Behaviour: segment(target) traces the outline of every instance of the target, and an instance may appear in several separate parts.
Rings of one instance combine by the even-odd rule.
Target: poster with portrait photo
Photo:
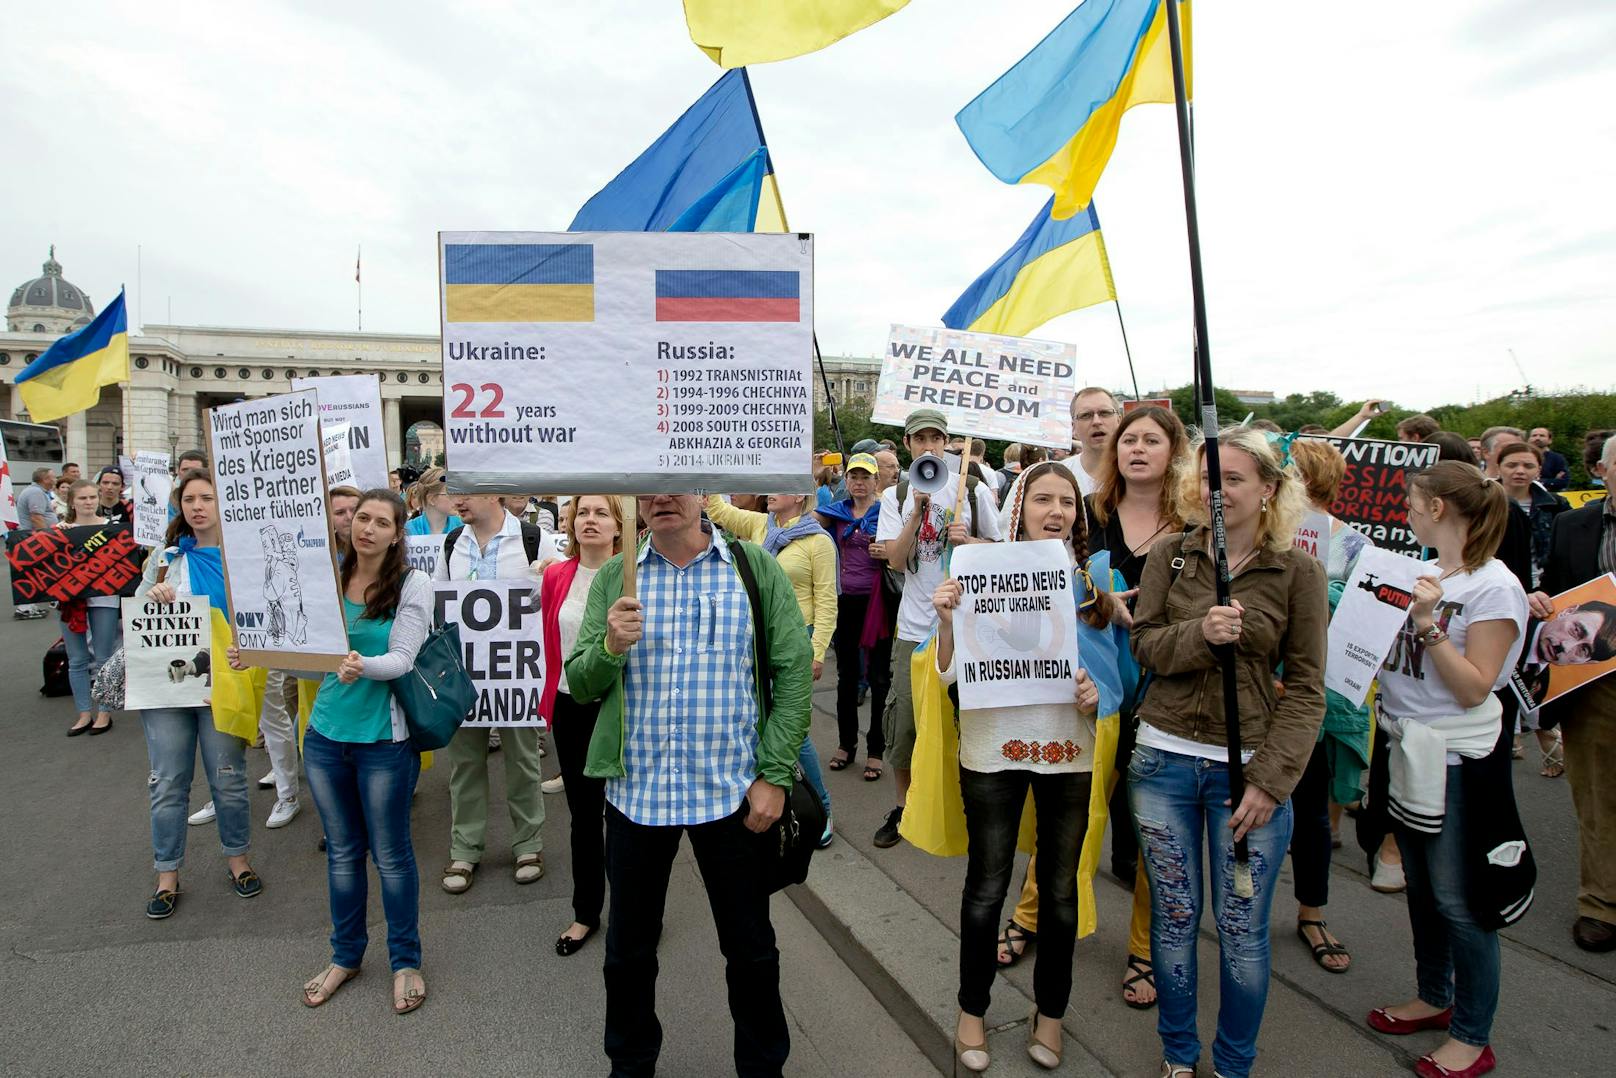
[[[1552,597],[1553,615],[1546,619],[1532,619],[1528,624],[1527,639],[1519,662],[1510,683],[1525,710],[1534,710],[1616,670],[1616,574],[1606,574]]]

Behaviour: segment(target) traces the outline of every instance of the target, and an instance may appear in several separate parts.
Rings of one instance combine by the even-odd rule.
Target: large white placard
[[[963,596],[953,618],[958,693],[962,709],[1041,703],[1070,703],[1076,700],[1075,676],[1079,666],[1075,600],[1068,546],[1054,539],[1000,544],[976,544],[957,547],[952,554],[950,574],[962,584]]]
[[[370,374],[296,378],[292,380],[293,391],[312,389],[317,391],[322,418],[328,421],[338,419],[348,421],[348,442],[353,468],[352,484],[363,490],[388,487],[389,466],[385,438],[384,414],[378,379]]]
[[[233,626],[237,644],[249,664],[304,670],[334,671],[349,651],[327,507],[316,394],[307,390],[215,407],[207,415],[216,475],[224,559]]]
[[[813,238],[804,234],[440,232],[440,267],[447,462],[451,490],[490,493],[643,493],[713,490],[759,493],[810,492],[813,425]]]
[[[170,457],[168,453],[140,451],[132,458],[131,498],[134,510],[133,533],[136,542],[143,547],[158,548],[163,546],[169,521],[170,498],[173,482],[170,469]]]
[[[464,726],[544,726],[539,710],[544,680],[539,605],[535,581],[439,581],[434,584],[435,620],[457,625],[464,650],[465,666],[479,692]]]
[[[1417,559],[1373,546],[1364,546],[1329,624],[1325,685],[1358,706],[1362,704],[1399,631],[1407,619],[1413,584],[1430,567]]]
[[[1070,409],[1076,386],[1076,346],[1062,343],[928,327],[893,325],[878,382],[872,420],[901,426],[910,412],[922,407],[939,408],[948,418],[950,432],[1069,449],[1072,441]]]
[[[172,603],[159,603],[143,597],[126,598],[121,602],[125,663],[125,708],[136,710],[166,707],[203,707],[211,692],[211,606],[206,596],[180,596]]]

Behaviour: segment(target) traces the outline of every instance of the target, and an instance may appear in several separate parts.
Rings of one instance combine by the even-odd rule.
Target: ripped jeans
[[[214,802],[222,851],[226,857],[246,854],[250,844],[250,811],[245,768],[246,741],[217,731],[209,707],[152,709],[140,712],[151,766],[148,782],[155,871],[176,871],[183,865],[190,794],[198,750],[203,758],[204,772]]]
[[[1216,856],[1211,895],[1220,944],[1221,968],[1217,1032],[1213,1047],[1214,1067],[1227,1078],[1244,1078],[1250,1073],[1269,986],[1270,967],[1269,922],[1274,891],[1291,837],[1293,820],[1288,800],[1277,807],[1267,825],[1248,832],[1249,859],[1256,895],[1246,900],[1233,895],[1234,866],[1227,764],[1139,745],[1133,753],[1128,776],[1132,815],[1152,888],[1151,950],[1159,1001],[1158,1030],[1167,1062],[1189,1066],[1197,1063],[1202,1049],[1197,1030],[1197,949],[1204,883],[1203,850],[1209,845]]]

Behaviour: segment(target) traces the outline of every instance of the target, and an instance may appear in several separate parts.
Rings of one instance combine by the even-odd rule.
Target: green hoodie
[[[796,760],[809,729],[812,686],[812,649],[792,586],[776,561],[753,543],[734,541],[727,544],[732,557],[746,557],[759,586],[767,633],[772,672],[764,671],[754,648],[756,692],[760,716],[763,712],[761,687],[765,676],[772,676],[772,708],[758,722],[757,776],[788,791],[793,785]],[[579,702],[602,701],[583,772],[593,778],[624,778],[625,710],[625,681],[623,674],[629,655],[610,655],[605,646],[607,611],[623,593],[622,553],[603,564],[591,587],[577,642],[564,662],[570,694]]]

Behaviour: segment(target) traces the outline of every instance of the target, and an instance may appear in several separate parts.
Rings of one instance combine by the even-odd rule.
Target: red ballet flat
[[[1370,1012],[1367,1018],[1367,1023],[1372,1029],[1385,1034],[1402,1036],[1429,1030],[1446,1030],[1450,1025],[1452,1014],[1451,1007],[1437,1014],[1417,1019],[1403,1019],[1390,1014],[1386,1008],[1378,1008]]]
[[[1415,1063],[1414,1072],[1422,1078],[1477,1078],[1492,1071],[1497,1065],[1496,1057],[1490,1045],[1483,1048],[1482,1052],[1472,1064],[1461,1070],[1452,1070],[1438,1063],[1429,1055],[1420,1057]]]

